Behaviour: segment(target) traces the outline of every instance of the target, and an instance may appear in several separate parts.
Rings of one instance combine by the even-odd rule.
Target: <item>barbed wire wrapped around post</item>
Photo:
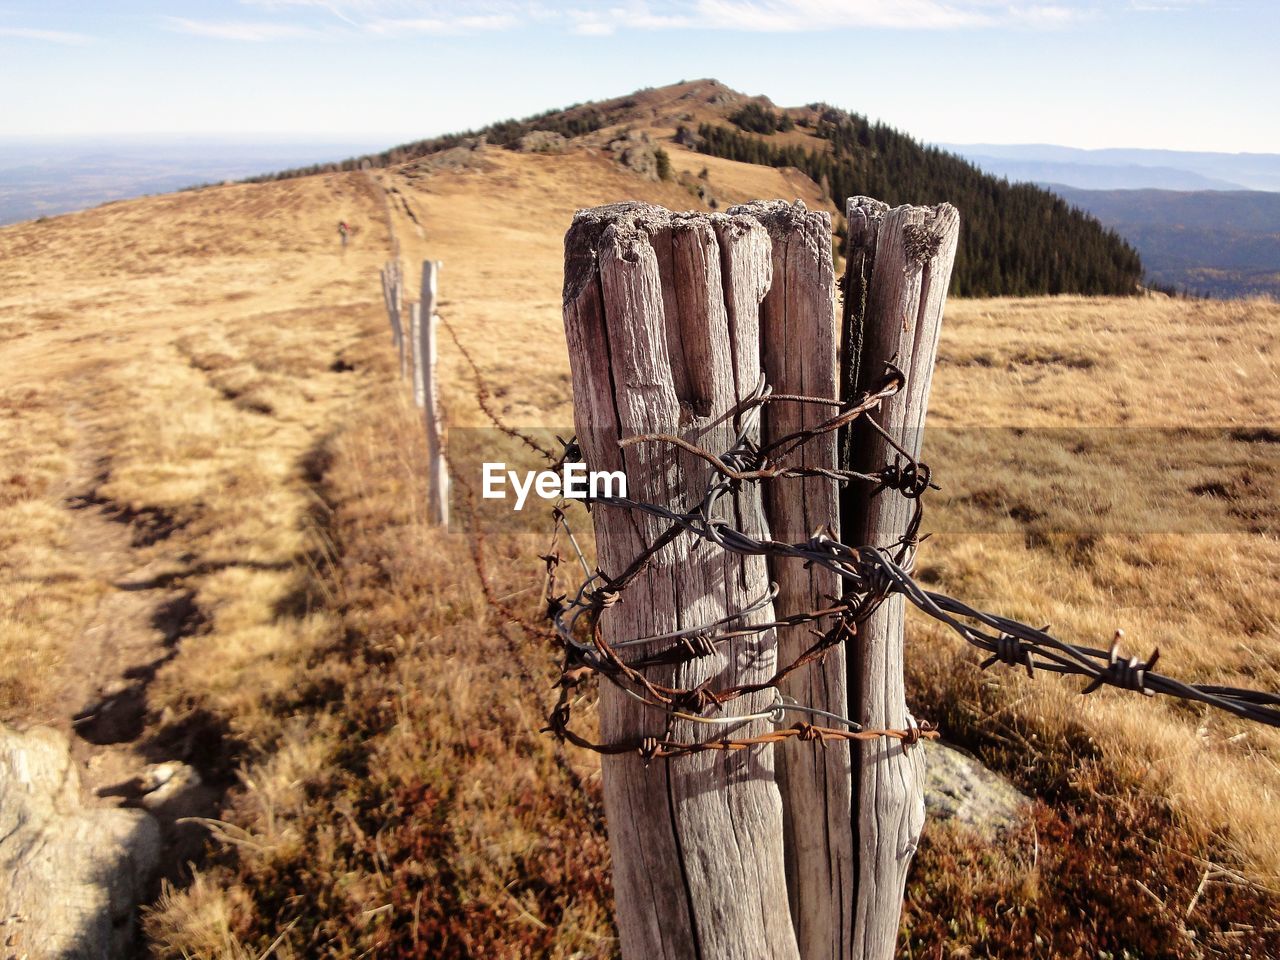
[[[737,750],[762,743],[888,737],[911,744],[937,735],[927,723],[908,730],[862,730],[855,722],[778,697],[766,716],[779,728],[761,736],[736,740],[729,736],[697,744],[655,740],[600,745],[576,733],[569,726],[573,699],[591,677],[602,676],[674,718],[687,719],[737,698],[748,690],[668,689],[647,683],[640,670],[711,654],[720,643],[784,626],[830,622],[799,659],[778,669],[766,687],[820,658],[827,648],[855,637],[857,626],[889,593],[900,593],[918,610],[942,623],[985,654],[983,670],[1001,664],[1022,669],[1033,679],[1037,671],[1086,678],[1085,695],[1105,686],[1202,703],[1255,722],[1280,728],[1280,693],[1220,685],[1188,683],[1154,672],[1159,650],[1145,659],[1121,654],[1117,637],[1105,648],[1070,643],[1020,621],[982,610],[942,593],[923,589],[910,573],[928,489],[936,489],[928,465],[909,456],[894,444],[899,456],[875,473],[796,468],[785,459],[819,433],[841,429],[861,418],[878,430],[869,413],[904,386],[901,373],[890,365],[877,388],[847,406],[833,399],[773,394],[763,382],[739,406],[739,417],[755,416],[767,403],[809,403],[836,408],[833,416],[816,427],[782,438],[762,450],[745,440],[750,423],[739,420],[735,446],[718,454],[669,435],[636,436],[620,442],[666,444],[713,465],[712,483],[684,513],[619,497],[583,498],[586,505],[645,512],[669,521],[669,529],[614,579],[591,567],[575,536],[562,502],[552,509],[553,536],[546,553],[546,616],[564,652],[559,696],[545,731],[574,745],[606,754],[634,752],[653,759],[709,750]],[[742,625],[738,622],[774,598],[772,589],[753,604],[714,623],[605,645],[598,629],[599,616],[615,603],[654,553],[684,533],[733,552],[784,557],[829,568],[852,587],[850,599],[831,598],[828,607],[760,624]],[[851,547],[840,542],[832,531],[819,531],[799,544],[755,539],[710,517],[710,506],[736,483],[773,481],[817,475],[847,482],[872,482],[880,492],[896,492],[914,501],[915,509],[906,535],[896,545]],[[496,428],[538,453],[558,468],[582,458],[575,439],[564,440],[558,453],[504,420],[493,407],[481,371],[446,319],[441,321],[473,370],[481,410]],[[583,575],[572,596],[556,593],[563,537]],[[625,662],[619,651],[666,641],[668,646]],[[788,712],[816,716],[840,726],[822,726],[802,721],[782,727]],[[729,718],[742,725],[760,716]]]
[[[1206,704],[1248,720],[1280,727],[1280,694],[1225,686],[1187,683],[1155,672],[1158,649],[1145,659],[1121,654],[1117,639],[1105,648],[1074,644],[1019,621],[982,610],[944,594],[923,589],[912,576],[926,492],[934,486],[929,468],[890,440],[896,459],[873,473],[795,467],[787,459],[808,441],[861,420],[879,430],[870,413],[905,386],[902,374],[890,364],[877,387],[848,405],[824,398],[772,394],[764,380],[736,407],[734,445],[716,453],[669,434],[637,435],[619,441],[620,446],[659,445],[711,464],[710,481],[682,511],[625,497],[585,497],[589,508],[626,510],[658,518],[669,525],[627,568],[612,576],[590,568],[572,530],[562,502],[554,510],[555,535],[547,554],[547,613],[565,653],[559,698],[546,729],[560,739],[605,754],[636,752],[648,760],[712,750],[739,750],[766,743],[894,738],[908,745],[937,734],[926,724],[906,730],[865,730],[852,720],[796,703],[778,693],[770,711],[743,716],[716,716],[725,703],[776,686],[790,674],[820,660],[829,649],[856,637],[858,626],[891,594],[900,594],[919,611],[940,622],[987,655],[982,668],[998,664],[1087,679],[1086,694],[1105,686]],[[666,634],[606,643],[599,622],[660,549],[686,535],[733,554],[777,557],[830,570],[849,586],[846,599],[831,598],[828,607],[763,623],[747,624],[746,617],[772,601],[772,591],[751,606],[711,623]],[[849,546],[831,531],[822,529],[798,544],[754,537],[713,516],[716,503],[744,483],[776,482],[814,476],[875,485],[875,494],[897,494],[914,502],[913,516],[905,534],[893,544]],[[645,668],[708,656],[726,641],[806,622],[813,625],[814,644],[763,682],[715,689],[705,685],[687,689],[667,687],[645,678]],[[600,676],[649,707],[667,713],[669,734],[675,719],[726,726],[724,737],[694,743],[658,738],[607,744],[593,742],[570,729],[572,705],[584,682]],[[824,404],[835,408],[831,418],[762,447],[749,440],[762,410],[769,403]],[[572,595],[555,593],[561,536],[567,538],[584,576]],[[735,740],[732,730],[762,718],[774,722],[774,731]],[[784,727],[787,713],[822,715],[825,726],[801,720]],[[577,444],[568,441],[556,464],[578,459]],[[645,649],[638,657],[625,658],[637,646]]]

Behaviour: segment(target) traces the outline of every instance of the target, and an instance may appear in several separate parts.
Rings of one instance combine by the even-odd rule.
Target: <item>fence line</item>
[[[382,289],[394,346],[398,354],[400,378],[410,382],[415,405],[421,411],[427,443],[428,468],[427,493],[429,523],[447,527],[449,520],[449,475],[446,462],[444,414],[439,395],[436,326],[439,319],[436,310],[439,262],[424,260],[419,300],[409,303],[409,330],[405,330],[403,268],[399,259],[394,257],[381,270]]]
[[[1017,620],[981,610],[942,593],[923,589],[909,574],[910,555],[919,539],[914,532],[894,545],[851,547],[823,532],[796,544],[756,538],[709,516],[709,508],[735,484],[780,481],[815,474],[752,448],[742,432],[733,447],[719,454],[699,448],[690,451],[714,466],[713,482],[683,512],[627,498],[586,498],[589,504],[659,517],[671,525],[663,543],[685,533],[731,553],[789,558],[828,569],[847,583],[853,595],[842,603],[777,622],[729,629],[719,620],[683,630],[680,637],[637,637],[633,643],[670,639],[669,655],[678,660],[704,656],[709,644],[785,625],[838,618],[844,627],[825,631],[801,659],[777,670],[777,680],[813,661],[823,650],[857,635],[852,625],[864,619],[890,595],[900,595],[924,614],[946,625],[973,646],[989,655],[981,665],[985,670],[999,663],[1024,669],[1033,679],[1037,671],[1086,678],[1085,695],[1107,686],[1152,696],[1159,694],[1211,706],[1264,725],[1280,727],[1280,694],[1228,686],[1187,683],[1155,672],[1159,649],[1144,660],[1122,655],[1117,637],[1106,649],[1074,644]],[[611,580],[599,571],[587,572],[573,597],[550,597],[550,616],[568,656],[567,672],[582,666],[614,683],[627,684],[651,706],[668,712],[725,703],[742,694],[735,687],[724,690],[657,688],[620,661],[616,648],[603,642],[596,627],[600,615],[614,604],[651,558],[643,554],[623,575]],[[841,483],[871,483],[878,491],[894,491],[919,506],[928,487],[919,481],[931,475],[925,462],[909,459],[885,465],[876,475],[837,471]],[[865,416],[906,383],[897,370],[890,369],[881,388],[840,411],[814,432],[814,436]],[[818,402],[816,398],[772,397],[764,386],[740,405],[744,414],[771,402]],[[687,744],[627,744],[625,749],[660,757],[668,747],[682,753]],[[553,512],[556,534],[551,546],[558,547],[559,534],[573,535],[563,506]],[[666,435],[634,439],[683,447]],[[577,687],[587,676],[579,672],[570,678]],[[802,709],[783,703],[781,710]]]

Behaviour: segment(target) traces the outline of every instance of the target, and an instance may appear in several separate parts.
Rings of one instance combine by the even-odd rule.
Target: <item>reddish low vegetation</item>
[[[614,957],[608,853],[593,756],[565,752],[539,730],[553,695],[554,657],[544,635],[511,619],[537,624],[541,537],[487,538],[481,547],[488,590],[482,588],[469,537],[427,527],[419,482],[425,467],[416,417],[395,386],[383,392],[313,459],[327,546],[315,560],[309,595],[342,623],[331,645],[317,652],[276,709],[313,732],[325,748],[290,809],[272,808],[263,799],[272,790],[253,773],[226,818],[236,826],[195,887],[170,895],[149,922],[158,953],[221,956],[190,918],[217,915],[238,955],[255,956],[273,945],[280,956],[529,957]],[[939,701],[938,674],[982,676],[965,660],[913,677],[913,700],[937,705],[930,714],[1039,797],[1032,820],[1002,847],[983,846],[960,828],[930,827],[909,881],[901,950],[909,957],[1273,957],[1280,949],[1275,898],[1212,863],[1225,851],[1175,818],[1168,805],[1108,772],[1090,738],[1080,729],[1043,751],[1034,746],[1034,727],[1017,721],[999,737],[974,734],[961,709]],[[983,711],[999,709],[990,689],[977,682],[964,693]],[[384,364],[380,339],[355,364]]]

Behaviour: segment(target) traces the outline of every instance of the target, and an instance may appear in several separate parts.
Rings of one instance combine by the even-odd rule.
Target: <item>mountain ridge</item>
[[[534,152],[601,151],[644,176],[670,176],[670,151],[685,150],[750,164],[798,169],[817,183],[840,232],[843,197],[866,193],[893,204],[954,202],[961,211],[963,226],[951,292],[956,295],[1131,294],[1138,291],[1143,269],[1137,252],[1119,236],[1038,186],[1009,184],[944,151],[927,146],[889,126],[817,101],[801,107],[777,107],[768,97],[743,94],[711,78],[653,88],[448,135],[404,143],[377,153],[250,178],[254,182],[342,171],[427,164],[434,155],[470,150],[481,144]],[[715,209],[714,184],[693,180],[685,184],[694,197]]]

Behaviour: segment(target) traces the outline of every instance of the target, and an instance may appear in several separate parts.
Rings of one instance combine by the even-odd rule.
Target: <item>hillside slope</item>
[[[323,157],[340,157],[371,145],[368,141],[322,142],[274,142],[264,138],[124,137],[9,137],[0,132],[0,225],[74,211],[112,201],[185,189],[195,185],[238,179],[271,167],[293,165]]]

